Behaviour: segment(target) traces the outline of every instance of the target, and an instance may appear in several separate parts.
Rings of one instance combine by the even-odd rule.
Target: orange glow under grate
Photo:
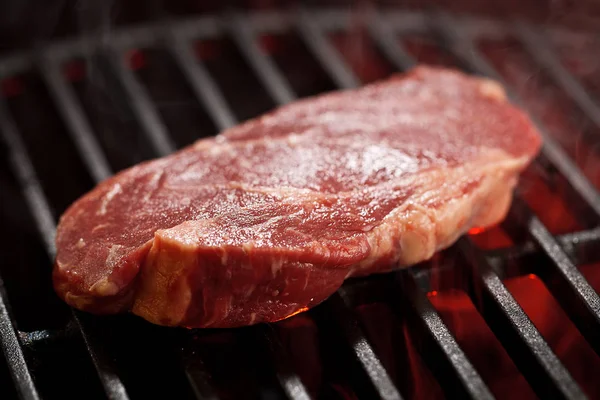
[[[494,394],[500,398],[535,399],[535,395],[502,346],[476,309],[466,293],[457,290],[431,291],[428,297],[475,367]],[[581,335],[540,279],[533,274],[527,276],[505,280],[505,285],[559,358],[590,398],[600,398],[600,388],[596,380],[596,371],[600,370],[600,359]],[[596,290],[600,289],[600,269],[596,266],[589,266],[581,270]]]

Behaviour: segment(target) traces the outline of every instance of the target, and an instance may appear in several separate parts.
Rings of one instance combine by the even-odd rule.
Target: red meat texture
[[[532,161],[541,146],[540,135],[526,114],[508,102],[503,88],[495,82],[442,68],[420,67],[355,90],[340,91],[298,101],[225,131],[215,137],[201,140],[169,156],[136,165],[108,179],[73,203],[60,219],[56,239],[57,255],[53,273],[55,290],[68,304],[89,312],[103,314],[130,311],[157,325],[193,327],[235,327],[280,320],[320,303],[337,290],[346,278],[385,272],[423,262],[471,228],[493,226],[505,217],[520,172]]]

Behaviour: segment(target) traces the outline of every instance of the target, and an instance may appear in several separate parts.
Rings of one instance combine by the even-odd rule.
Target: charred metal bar
[[[368,29],[372,37],[379,46],[386,57],[393,63],[395,67],[401,71],[405,71],[410,69],[417,64],[416,63],[415,59],[406,51],[397,37],[388,20],[380,15],[378,11],[371,9],[367,16]]]
[[[548,232],[541,222],[531,212],[526,212],[529,233],[539,246],[547,255],[552,260],[552,264],[556,269],[554,276],[559,279],[546,279],[549,286],[558,285],[553,292],[570,317],[598,354],[600,354],[600,335],[598,331],[600,324],[600,300],[598,296],[571,262],[569,258]],[[597,215],[600,211],[600,199],[597,191],[570,159],[549,136],[541,130],[544,135],[544,145],[543,152],[587,202]],[[450,41],[450,47],[475,70],[498,79],[498,75],[479,53],[469,38],[461,36],[447,14],[439,14],[436,20],[438,26]],[[528,209],[521,200],[515,199],[512,209]],[[540,277],[548,276],[544,271],[540,271]]]
[[[442,36],[451,52],[464,62],[467,67],[475,72],[489,77],[501,82],[506,89],[508,95],[514,103],[526,109],[526,105],[519,99],[502,78],[480,53],[474,44],[471,37],[459,29],[460,24],[453,20],[451,16],[442,12],[438,12],[432,16],[432,24]],[[596,215],[600,215],[600,195],[596,189],[583,174],[577,166],[564,151],[552,138],[546,131],[541,123],[532,117],[533,121],[544,138],[542,152],[542,156],[547,158],[565,178],[576,192],[584,199]]]
[[[585,397],[583,393],[568,371],[562,364],[522,309],[483,256],[468,238],[464,237],[459,240],[458,246],[470,267],[464,267],[470,277],[467,291],[475,306],[478,310],[531,386],[540,397],[556,397],[568,399],[580,399]]]
[[[189,357],[184,360],[184,368],[186,376],[195,395],[198,399],[207,400],[218,400],[218,397],[209,383],[209,376],[203,363],[202,360],[197,357]]]
[[[589,343],[596,353],[600,355],[600,298],[558,243],[534,214],[528,208],[524,201],[515,198],[511,212],[511,217],[522,221],[533,241],[543,251],[550,263],[536,269],[536,274],[542,278],[566,313]]]
[[[399,290],[389,289],[390,302],[397,312],[408,316],[410,323],[409,327],[414,333],[415,342],[419,349],[419,352],[435,375],[448,398],[494,399],[492,394],[462,350],[422,290],[418,285],[411,271],[403,270],[396,274],[404,293],[400,295]]]
[[[299,9],[296,14],[298,18],[296,24],[299,31],[308,48],[312,51],[315,57],[327,71],[338,87],[346,89],[356,87],[360,85],[359,81],[346,63],[342,59],[329,41],[327,41],[319,27],[309,12],[303,9]]]
[[[368,377],[374,393],[383,399],[401,399],[400,394],[375,353],[351,311],[351,306],[344,300],[347,296],[344,289],[340,289],[326,304],[328,308],[333,309],[332,313],[340,326],[343,333],[351,347],[354,357]],[[258,75],[262,77],[264,86],[278,88],[270,93],[279,106],[287,103],[298,98],[289,85],[280,86],[277,81],[286,82],[278,68],[272,62],[270,58],[257,50],[253,52],[244,52],[245,56],[254,67]],[[256,47],[254,33],[250,30],[245,30],[239,33],[244,33],[246,39],[238,42],[241,47],[252,44]],[[254,58],[263,59],[260,62]]]
[[[231,14],[228,19],[228,25],[231,33],[240,50],[247,59],[271,97],[279,104],[285,104],[294,100],[293,92],[287,81],[276,66],[270,57],[266,56],[257,44],[254,33],[251,26],[246,19],[237,14]]]
[[[434,361],[430,358],[429,363],[431,368],[437,372],[437,376],[446,392],[451,395],[461,394],[468,397],[477,398],[493,398],[486,385],[466,357],[438,315],[429,302],[424,293],[417,285],[412,275],[401,274],[402,280],[406,281],[409,292],[405,299],[399,299],[393,294],[392,303],[397,310],[401,310],[398,304],[408,302],[422,335],[429,338],[431,342],[431,350],[428,345],[426,350],[421,347],[421,354],[427,357],[433,355]],[[309,14],[303,12],[300,22],[301,30],[307,42],[311,44],[316,56],[326,68],[336,82],[343,88],[353,88],[359,86],[359,81],[349,67],[344,63],[316,25],[312,22]]]
[[[73,310],[74,319],[81,332],[87,349],[92,359],[108,398],[111,400],[128,400],[129,396],[123,383],[117,373],[117,369],[112,357],[108,352],[104,343],[105,341],[101,331],[90,326],[89,322],[85,320],[88,316],[77,310]]]
[[[402,399],[401,395],[368,341],[364,332],[356,318],[346,292],[344,288],[340,288],[337,293],[327,300],[327,304],[347,341],[352,347],[354,357],[364,371],[368,375],[369,380],[373,387],[372,390],[379,398],[389,400],[397,399],[398,400]]]
[[[41,343],[53,343],[58,341],[66,337],[64,330],[37,330],[39,331],[25,332],[18,332],[23,347],[35,346]]]
[[[285,394],[289,399],[300,400],[310,400],[311,398],[305,386],[290,364],[287,357],[287,352],[282,343],[276,331],[269,325],[265,325],[259,328],[260,334],[263,335],[263,339],[273,362],[276,376],[279,383]]]
[[[112,171],[104,154],[80,105],[76,100],[76,96],[71,88],[60,73],[59,68],[56,62],[48,57],[44,65],[41,69],[41,73],[58,108],[67,127],[71,137],[82,155],[82,159],[85,163],[93,179],[98,182],[112,175]]]
[[[175,32],[171,32],[168,44],[168,49],[171,53],[200,103],[204,106],[219,129],[226,129],[235,125],[236,119],[227,102],[209,73],[199,60],[194,55],[191,49],[191,38],[179,35]]]
[[[18,393],[23,400],[37,400],[39,397],[37,390],[33,381],[14,327],[6,306],[7,300],[3,288],[3,282],[0,280],[0,346],[10,368],[9,368],[12,379],[15,384]]]
[[[109,50],[107,57],[109,58],[111,66],[115,75],[118,79],[128,99],[137,120],[143,129],[147,133],[154,150],[158,155],[163,156],[173,152],[175,147],[167,132],[165,125],[159,117],[158,113],[145,89],[127,65],[120,48]]]
[[[47,253],[51,255],[54,253],[54,245],[55,225],[51,211],[46,199],[41,185],[36,175],[33,164],[27,154],[25,145],[20,138],[16,125],[9,114],[3,99],[0,99],[0,130],[5,143],[9,151],[9,161],[14,173],[24,192],[25,198],[32,213],[36,226],[39,231]]]
[[[46,71],[45,77],[50,87],[61,110],[63,118],[72,131],[74,136],[78,138],[79,128],[89,128],[88,133],[92,135],[81,109],[72,92],[59,75],[57,70],[50,67]],[[93,344],[101,340],[94,329],[88,329],[86,335],[84,335],[84,341],[96,365],[98,370],[107,381],[105,387],[109,393],[109,397],[117,399],[126,394],[117,376],[110,370],[103,367],[111,363],[110,359],[103,354],[98,354],[92,351]],[[103,179],[113,174],[113,172],[107,164],[100,166],[100,170],[96,169],[98,165],[91,163],[87,165],[90,173],[97,183]],[[210,386],[204,381],[199,381],[202,372],[197,369],[188,372],[195,380],[193,387],[196,393],[201,386],[204,394]],[[86,317],[81,313],[75,311],[76,321],[81,325],[81,319]],[[152,130],[144,129],[144,132],[151,141],[153,136]],[[97,157],[105,159],[101,149],[98,147],[93,150],[98,152]],[[133,101],[139,100],[135,94],[131,94]],[[169,152],[173,150],[163,147],[162,152]],[[80,146],[79,150],[85,158],[86,154]],[[147,128],[150,123],[145,123],[142,127]],[[162,126],[162,122],[155,116],[156,119]],[[163,142],[160,146],[165,146]],[[139,85],[137,82],[133,85]]]
[[[171,49],[178,61],[183,72],[190,83],[197,85],[195,90],[196,94],[205,105],[211,104],[208,111],[221,130],[236,124],[236,119],[226,102],[223,95],[210,75],[193,57],[183,38],[172,42]],[[269,330],[265,330],[268,347],[272,359],[276,366],[276,372],[277,378],[284,392],[291,399],[309,399],[310,397],[306,388],[287,362],[284,349],[275,333]],[[291,97],[291,91],[285,92],[286,86],[280,86],[277,92],[272,92],[271,94],[279,93],[282,97],[278,97],[277,100],[284,100],[286,95]],[[268,68],[268,62],[255,62],[251,62],[256,69]],[[256,57],[261,56],[257,47],[255,52],[251,52],[244,54],[248,57]],[[234,36],[244,35],[250,32],[241,27],[242,31],[233,32]],[[258,75],[264,80],[269,78],[264,72]],[[247,39],[237,38],[236,41],[242,41],[242,46]],[[233,17],[233,25],[241,21]],[[231,30],[240,29],[239,25]],[[188,378],[194,377],[188,373]]]
[[[38,229],[44,242],[48,254],[52,259],[54,255],[54,241],[55,225],[50,208],[34,169],[33,165],[24,145],[19,137],[16,126],[10,117],[4,103],[0,102],[0,129],[11,155],[10,159],[12,167],[25,195],[26,200],[35,220]],[[84,324],[80,321],[76,312],[74,310],[73,317],[79,327],[106,393],[111,400],[125,400],[129,398],[123,384],[114,371],[116,370],[110,358],[104,352],[101,340],[98,336],[90,337]]]
[[[541,33],[532,28],[529,24],[522,21],[516,21],[514,25],[516,34],[527,50],[544,70],[548,72],[559,85],[575,102],[591,121],[598,127],[600,127],[600,108],[574,76],[568,72],[552,49],[552,45],[545,39]]]
[[[600,249],[597,248],[600,241],[600,228],[595,228],[590,230],[575,232],[557,236],[555,238],[559,245],[576,265],[590,263],[600,262]],[[533,241],[529,240],[522,244],[507,248],[497,249],[486,251],[486,256],[490,261],[503,266],[508,262],[513,261],[521,265],[525,263],[532,264],[524,266],[528,273],[537,273],[534,260],[541,260],[544,255],[544,253]]]

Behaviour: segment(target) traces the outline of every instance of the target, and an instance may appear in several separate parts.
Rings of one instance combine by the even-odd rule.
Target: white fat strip
[[[248,242],[241,245],[242,249],[246,255],[247,254],[250,253],[255,247],[255,243],[253,242]]]
[[[256,319],[256,312],[255,314],[254,312],[250,314],[250,321],[249,323],[250,325],[254,323]]]
[[[306,289],[308,285],[310,274],[310,268],[307,268],[306,271],[305,278],[305,282],[303,287],[303,291],[306,290]]]
[[[112,224],[104,223],[96,226],[92,229],[92,233],[94,233],[101,229],[105,228],[111,225]]]
[[[148,186],[152,189],[149,189],[146,193],[143,198],[144,201],[148,201],[160,187],[159,183],[164,174],[164,170],[160,170],[154,174],[148,183]]]
[[[223,147],[219,146],[212,146],[210,147],[209,148],[209,153],[212,155],[217,156],[224,152],[225,150]]]
[[[256,288],[256,286],[252,285],[250,286],[249,286],[247,290],[244,291],[244,298],[246,298],[250,297]]]
[[[125,246],[119,245],[112,245],[109,250],[105,263],[108,267],[114,268],[115,264],[120,260],[119,254],[119,250]]]
[[[481,94],[487,97],[500,101],[506,101],[506,93],[503,87],[495,81],[488,79],[481,78],[481,82],[479,87]]]
[[[278,257],[278,258],[272,260],[271,265],[271,269],[273,277],[275,277],[280,271],[282,267],[284,261],[282,258]]]
[[[228,259],[228,254],[226,250],[223,250],[221,257],[221,264],[226,267]]]
[[[108,278],[104,278],[98,281],[89,288],[90,292],[93,292],[101,296],[111,296],[116,295],[119,291],[119,287],[114,283],[109,281]]]
[[[233,296],[229,296],[227,297],[225,305],[223,315],[218,320],[221,321],[227,318],[227,317],[230,313],[233,307],[232,305],[233,301]],[[210,319],[205,322],[206,326],[209,327],[216,322],[217,322],[217,317],[218,315],[216,311],[217,310],[213,310],[213,313]]]
[[[103,199],[100,207],[98,211],[97,212],[98,215],[102,215],[106,214],[108,204],[112,201],[114,197],[122,191],[122,186],[118,183],[116,183],[111,189],[111,190],[107,192]]]
[[[289,144],[294,145],[300,143],[301,137],[301,135],[295,134],[291,134],[287,137],[288,139]]]

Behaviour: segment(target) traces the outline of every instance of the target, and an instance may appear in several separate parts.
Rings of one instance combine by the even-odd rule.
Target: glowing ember
[[[477,235],[484,232],[485,230],[485,228],[481,227],[477,227],[470,229],[468,232],[469,235]]]
[[[600,388],[597,383],[597,378],[594,372],[600,370],[600,359],[580,333],[539,278],[533,274],[526,277],[517,279],[512,279],[506,282],[507,287],[510,291],[561,361],[567,368],[573,377],[581,386],[590,398],[600,398]],[[590,275],[590,282],[599,282],[600,272],[597,268]]]
[[[518,399],[532,399],[537,398],[504,349],[475,307],[466,293],[458,290],[446,290],[429,299],[441,316],[448,328],[456,338],[459,345],[494,395],[500,398],[509,398],[515,393],[519,393]]]
[[[412,336],[407,326],[410,322],[402,320],[402,316],[397,314],[384,304],[376,303],[358,306],[357,310],[360,321],[369,339],[391,379],[397,384],[404,398],[414,400],[443,398],[443,394],[438,382],[421,357],[417,344],[421,338]]]
[[[307,307],[302,307],[296,311],[276,321],[279,321],[290,318],[298,314],[302,313],[306,311],[308,311],[309,308]]]
[[[477,231],[475,233],[469,232],[469,234],[473,242],[479,247],[486,250],[493,249],[506,248],[514,245],[514,243],[507,233],[502,230],[501,227],[494,227]]]

